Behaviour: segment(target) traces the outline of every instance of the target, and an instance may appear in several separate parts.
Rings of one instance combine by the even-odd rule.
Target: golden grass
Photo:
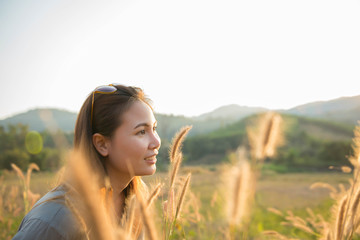
[[[150,195],[147,201],[147,207],[150,207],[152,204],[156,199],[160,193],[163,186],[163,183],[158,183],[155,188]]]
[[[14,170],[19,178],[23,188],[23,195],[24,207],[25,215],[40,197],[40,195],[39,194],[35,194],[31,191],[30,187],[30,183],[31,175],[32,171],[35,170],[39,171],[40,170],[38,166],[34,163],[31,163],[28,168],[27,171],[26,178],[20,168],[15,165],[16,164],[11,164],[11,166]]]
[[[310,189],[323,188],[330,190],[330,196],[337,201],[332,208],[332,217],[326,221],[321,215],[316,216],[311,210],[307,210],[310,217],[305,220],[294,216],[293,214],[289,214],[289,216],[285,217],[286,221],[284,224],[297,228],[303,231],[314,235],[318,237],[318,239],[341,240],[346,239],[353,239],[353,235],[359,231],[360,217],[358,210],[360,201],[359,165],[360,141],[360,128],[357,126],[354,131],[353,146],[353,155],[349,157],[349,160],[352,164],[354,168],[353,175],[353,179],[349,179],[350,186],[347,190],[343,184],[339,184],[339,190],[338,190],[330,184],[321,182],[316,182],[311,185]],[[349,173],[353,170],[351,168],[342,166],[341,169],[343,173]],[[275,210],[269,210],[273,212]]]
[[[177,154],[179,154],[181,150],[181,146],[183,141],[190,130],[191,130],[192,126],[185,126],[176,133],[172,141],[169,152],[170,158],[170,162],[174,162],[177,158]]]
[[[92,229],[91,234],[88,238],[93,239],[110,239],[108,240],[116,239],[114,232],[114,225],[113,219],[109,216],[102,201],[100,193],[100,188],[98,185],[97,177],[88,166],[83,156],[80,152],[74,152],[69,161],[69,175],[66,177],[69,179],[68,184],[74,187],[75,191],[69,200],[74,206],[72,209],[76,209],[80,215],[80,218],[84,218],[85,226],[91,226]],[[87,232],[85,228],[83,232]]]
[[[281,116],[277,113],[273,112],[268,112],[261,116],[254,125],[247,127],[247,133],[251,149],[252,161],[260,161],[255,164],[261,164],[265,157],[270,157],[276,154],[276,148],[283,142],[282,125],[282,120]]]
[[[138,198],[140,207],[140,210],[144,225],[147,238],[150,240],[154,240],[158,239],[156,229],[153,221],[148,210],[147,205],[142,198]]]
[[[77,216],[84,232],[88,234],[88,226],[93,226],[91,233],[87,237],[91,239],[132,239],[136,238],[135,222],[139,220],[136,213],[140,212],[146,239],[160,239],[159,228],[162,232],[161,239],[188,239],[181,225],[192,225],[197,226],[199,239],[201,238],[200,226],[204,220],[213,221],[212,226],[219,223],[220,219],[213,219],[212,216],[201,215],[200,197],[193,193],[190,187],[190,179],[199,179],[198,175],[189,173],[186,177],[182,176],[183,172],[180,168],[182,161],[181,145],[190,128],[184,128],[174,137],[170,154],[171,164],[167,177],[163,174],[167,184],[162,181],[155,186],[146,200],[136,196],[128,199],[126,216],[125,214],[123,225],[117,225],[113,215],[108,213],[101,201],[96,180],[89,170],[80,163],[81,156],[75,155],[71,157],[76,159],[76,164],[72,166],[76,190],[87,210],[84,214],[81,206],[72,199],[66,199]],[[260,172],[264,157],[274,155],[281,138],[281,121],[276,113],[270,113],[259,123],[260,127],[256,132],[253,128],[249,128],[250,150],[240,150],[232,155],[233,159],[232,165],[218,170],[228,177],[223,184],[209,186],[211,193],[209,193],[207,206],[216,207],[224,205],[223,210],[228,211],[225,219],[229,226],[224,224],[217,229],[223,239],[247,239],[249,228],[256,191],[260,191],[271,183],[268,176],[264,179],[260,179]],[[283,211],[269,206],[267,210],[282,219],[282,226],[286,226],[303,232],[313,239],[325,239],[334,240],[351,239],[359,233],[360,217],[359,211],[360,195],[360,184],[358,180],[359,170],[360,128],[358,127],[354,130],[353,149],[353,155],[348,158],[354,167],[354,171],[348,167],[336,167],[346,176],[352,171],[353,177],[350,182],[350,187],[343,182],[334,187],[333,184],[316,181],[311,185],[311,189],[323,188],[329,190],[331,197],[337,201],[332,207],[332,215],[329,219],[315,213],[311,208],[306,208],[307,216],[299,217],[292,211]],[[157,206],[156,201],[161,202],[165,209],[160,214],[161,222],[159,227],[153,222],[157,217],[152,215],[151,206]],[[36,168],[32,165],[26,176],[18,168],[13,167],[24,185],[30,189],[30,173]],[[292,236],[288,236],[277,231],[265,230],[263,235],[272,239],[297,239]],[[207,172],[203,169],[197,173],[204,178],[208,177],[213,183],[219,172]],[[287,189],[287,175],[282,175],[279,184],[281,190]],[[18,195],[19,189],[14,187],[9,194]],[[292,181],[297,183],[296,187],[302,184],[296,181],[296,174],[291,175]],[[195,187],[203,189],[204,187],[195,182]],[[14,205],[11,211],[16,212],[18,208]],[[4,205],[4,199],[0,198],[0,204]],[[313,181],[312,177],[305,180]],[[266,201],[271,202],[270,196]],[[190,167],[185,171],[191,171]],[[287,207],[280,203],[283,208]],[[291,191],[295,191],[293,186]]]
[[[174,221],[175,222],[181,211],[182,206],[184,202],[184,200],[186,193],[188,190],[190,184],[191,174],[190,172],[187,176],[182,188],[179,198],[178,203],[176,207],[176,209]]]

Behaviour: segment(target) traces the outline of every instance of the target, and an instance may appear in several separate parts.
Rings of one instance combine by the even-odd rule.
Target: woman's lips
[[[156,155],[153,155],[153,156],[145,158],[144,160],[148,163],[153,164],[155,164],[157,160],[156,157]]]

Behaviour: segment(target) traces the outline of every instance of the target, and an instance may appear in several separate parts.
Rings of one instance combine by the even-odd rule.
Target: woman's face
[[[122,116],[122,123],[115,131],[110,140],[108,155],[106,165],[109,170],[124,174],[133,174],[136,176],[150,175],[155,173],[156,169],[156,156],[160,147],[161,142],[156,130],[157,122],[151,109],[148,105],[141,101],[135,101],[130,107]]]

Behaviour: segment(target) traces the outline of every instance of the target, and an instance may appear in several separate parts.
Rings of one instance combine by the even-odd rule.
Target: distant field
[[[261,196],[260,203],[265,206],[274,207],[286,210],[307,207],[313,207],[319,204],[329,198],[329,191],[324,189],[319,189],[311,190],[310,187],[313,182],[324,182],[329,183],[335,186],[340,183],[347,184],[352,175],[338,172],[319,173],[315,173],[287,173],[281,174],[271,173],[263,174],[258,181],[257,194]],[[210,196],[221,187],[222,183],[221,174],[221,169],[217,168],[209,170],[208,166],[203,167],[199,166],[182,169],[182,173],[192,172],[193,176],[192,177],[191,188],[194,193],[199,194],[204,198],[206,196]],[[149,183],[156,182],[167,177],[167,173],[157,173],[153,176],[142,178]]]

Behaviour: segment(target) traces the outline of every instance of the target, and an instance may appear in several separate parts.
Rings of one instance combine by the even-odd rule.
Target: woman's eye
[[[145,135],[146,131],[144,130],[139,131],[137,134],[140,135]]]

